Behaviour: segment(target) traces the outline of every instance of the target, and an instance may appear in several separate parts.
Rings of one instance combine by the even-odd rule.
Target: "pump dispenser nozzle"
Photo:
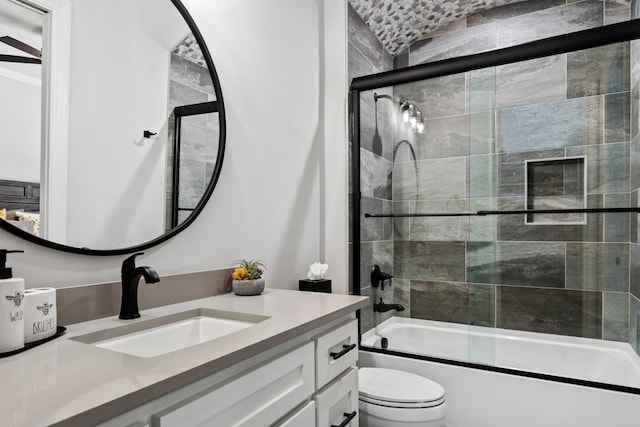
[[[6,267],[7,254],[12,253],[24,253],[24,250],[12,250],[0,249],[0,280],[4,279],[13,278],[12,272],[12,268]]]

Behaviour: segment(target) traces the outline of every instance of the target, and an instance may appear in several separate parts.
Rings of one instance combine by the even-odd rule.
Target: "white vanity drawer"
[[[315,401],[312,401],[284,421],[275,425],[278,427],[314,427],[316,420],[316,408]]]
[[[329,383],[331,380],[347,369],[356,365],[358,357],[358,349],[357,320],[353,319],[320,336],[316,340],[316,359],[317,363],[316,376],[316,384],[318,389]]]
[[[273,424],[314,393],[314,362],[313,343],[308,343],[243,375],[229,383],[201,393],[183,401],[153,416],[152,427],[225,426],[262,427]]]
[[[316,427],[331,427],[336,426],[347,427],[359,427],[358,398],[358,368],[353,367],[345,374],[325,389],[316,395],[317,415],[317,422]]]

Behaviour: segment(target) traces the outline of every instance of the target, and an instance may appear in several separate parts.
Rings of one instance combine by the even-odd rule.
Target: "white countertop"
[[[56,424],[88,425],[106,420],[234,364],[363,307],[368,304],[368,297],[270,289],[266,289],[262,295],[247,297],[236,296],[232,293],[141,311],[142,319],[120,320],[116,316],[67,326],[66,334],[49,342],[16,355],[0,359],[1,396],[0,401],[0,423],[3,427],[16,426],[46,426]],[[70,337],[188,310],[196,308],[207,308],[263,315],[270,318],[238,332],[201,344],[171,353],[150,358],[141,358],[112,351],[68,339]]]

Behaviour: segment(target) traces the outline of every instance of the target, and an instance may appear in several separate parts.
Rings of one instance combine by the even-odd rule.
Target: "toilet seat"
[[[370,404],[394,408],[430,408],[442,405],[445,401],[444,388],[437,383],[419,375],[397,370],[382,368],[359,368],[359,400]]]

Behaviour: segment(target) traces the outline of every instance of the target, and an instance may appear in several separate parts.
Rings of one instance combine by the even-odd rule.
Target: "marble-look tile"
[[[631,137],[634,138],[640,134],[640,124],[639,126],[640,120],[640,69],[637,74],[632,72],[633,77],[632,78],[630,99],[631,107],[631,119],[630,123],[631,133]],[[637,55],[640,56],[640,53]],[[640,51],[640,47],[638,50]]]
[[[394,143],[392,159],[393,159],[394,163],[412,161],[417,160],[417,144],[415,134],[411,135],[410,133],[401,133],[398,129],[394,129],[394,139],[396,142]]]
[[[566,73],[566,55],[556,55],[496,67],[496,107],[501,108],[561,100],[566,99],[567,90]]]
[[[213,129],[203,126],[196,120],[194,124],[187,116],[186,120],[182,120],[180,137],[181,141],[180,151],[181,159],[188,159],[202,162],[205,161],[215,161],[217,153],[218,144],[217,143],[219,134],[217,129]]]
[[[378,260],[374,258],[374,242],[361,242],[360,245],[360,265],[358,266],[360,279],[359,284],[361,292],[367,288],[371,288],[370,274],[372,266],[376,264]],[[370,293],[367,295],[371,295]]]
[[[466,113],[466,93],[465,86],[466,80],[464,72],[451,75],[402,84],[394,86],[394,96],[398,99],[412,101],[421,111],[425,119],[429,118],[442,117]]]
[[[498,110],[497,114],[498,150],[504,152],[549,149],[602,143],[602,109],[599,97],[589,97],[515,107]]]
[[[640,243],[640,216],[631,214],[629,219],[630,223],[630,234],[629,241],[632,243]],[[630,200],[628,206],[633,207],[639,207],[639,190],[633,190],[630,194]]]
[[[640,299],[639,299],[632,295],[630,297],[629,330],[629,343],[639,356],[640,354]]]
[[[546,159],[561,159],[565,158],[565,152],[561,149],[545,150],[503,153],[499,155],[497,160],[498,182],[498,195],[501,197],[507,197],[511,196],[524,197],[526,194],[525,182],[526,184],[526,172],[527,161]]]
[[[394,264],[395,276],[399,278],[422,280],[442,280],[463,282],[465,278],[465,242],[397,241],[394,241]]]
[[[359,123],[360,127],[359,129],[360,147],[373,154],[374,150],[373,148],[374,142],[375,130],[376,124],[375,119],[374,108],[371,106],[361,96],[359,111]],[[381,145],[380,150],[381,152]]]
[[[630,95],[630,109],[631,113],[630,122],[630,136],[633,138],[637,137],[640,133],[639,128],[640,130],[640,82],[633,82],[632,89]]]
[[[355,78],[370,75],[375,73],[375,67],[371,63],[354,45],[350,39],[348,46],[348,81],[351,82]]]
[[[623,293],[603,292],[603,331],[602,338],[606,340],[628,342],[629,338],[629,297],[628,293]]]
[[[497,22],[497,47],[513,46],[535,40],[601,26],[603,25],[603,7],[601,1],[584,1],[582,2],[543,10],[503,20]]]
[[[612,143],[604,145],[593,145],[581,147],[571,147],[566,149],[567,156],[586,156],[587,164],[587,191],[589,194],[600,193],[616,193],[625,192],[630,190],[629,162],[630,154],[629,156],[630,143]]]
[[[175,54],[172,54],[171,57],[169,75],[169,80],[192,88],[211,95],[216,95],[210,73],[208,69]]]
[[[496,105],[496,67],[490,67],[482,69],[469,71],[467,75],[468,107],[468,111],[472,113],[489,111],[492,112]]]
[[[169,108],[172,109],[177,106],[188,105],[208,101],[208,95],[204,92],[176,81],[169,81]]]
[[[475,285],[464,283],[433,281],[421,281],[411,280],[411,310],[413,318],[451,322],[483,326],[494,326],[494,287],[486,285]]]
[[[630,139],[630,92],[621,92],[623,93],[604,95],[605,113],[604,143],[628,142]]]
[[[362,296],[367,296],[370,300],[370,304],[364,308],[360,309],[360,332],[363,334],[377,326],[375,321],[373,307],[373,290],[370,286],[365,288],[361,289],[360,294]]]
[[[496,326],[502,328],[592,338],[602,338],[602,292],[581,291],[560,289],[550,289],[504,286],[498,286],[496,292]]]
[[[365,197],[361,197],[361,209],[362,213],[361,218],[361,241],[375,241],[382,240],[383,234],[384,218],[364,218],[364,213],[377,214],[383,213],[383,201],[380,199]]]
[[[454,21],[446,25],[442,26],[438,28],[433,31],[429,32],[429,37],[434,37],[440,35],[449,33],[467,28],[467,23],[466,18],[462,18]]]
[[[410,240],[410,229],[415,218],[395,217],[393,220],[393,238],[396,240]],[[415,202],[404,201],[398,202],[393,201],[392,204],[392,214],[411,214],[416,213],[416,206]]]
[[[393,241],[379,241],[373,243],[373,264],[365,266],[368,270],[369,274],[367,276],[369,285],[370,283],[370,272],[374,265],[378,265],[384,273],[385,272],[394,275],[394,245]],[[387,292],[387,294],[382,294],[382,296],[388,296],[392,298],[393,292]],[[388,289],[386,285],[384,289]],[[380,289],[381,292],[385,290]]]
[[[393,57],[394,62],[393,63],[393,69],[400,69],[405,68],[409,66],[409,48],[406,48],[406,49],[399,53]]]
[[[392,194],[392,163],[388,160],[382,157],[374,156],[373,181],[373,191],[374,197],[387,200],[391,200]]]
[[[574,289],[621,292],[629,292],[629,249],[628,244],[616,243],[566,243],[566,250],[567,263],[566,270],[566,287]]]
[[[469,218],[469,241],[478,242],[496,241],[497,237],[497,217],[494,215],[487,215],[485,216],[473,216]],[[483,210],[496,210],[496,198],[474,198],[469,200],[470,208],[471,213]]]
[[[411,46],[409,61],[410,65],[415,65],[455,57],[473,54],[479,52],[491,50],[496,48],[496,23],[489,23],[487,24],[473,27],[457,31],[444,35],[422,40],[415,43]]]
[[[629,4],[621,4],[608,1],[604,1],[605,10],[604,25],[610,25],[615,23],[624,22],[630,20],[631,11]]]
[[[565,284],[565,243],[537,242],[500,242],[496,243],[468,242],[468,266],[467,271],[468,281],[476,283],[489,283],[556,288],[563,288]]]
[[[360,190],[362,197],[374,197],[374,179],[375,159],[375,155],[371,152],[361,147],[360,152]]]
[[[567,98],[574,98],[628,91],[630,87],[629,64],[629,43],[625,42],[567,53]]]
[[[630,213],[604,213],[604,242],[629,242],[630,236]],[[616,194],[605,194],[604,199],[605,207],[610,208],[630,207],[630,193],[618,193]]]
[[[393,194],[393,200],[397,201],[421,199],[420,200],[448,199],[456,197],[464,199],[466,188],[466,159],[462,157],[418,161],[418,194],[416,194],[415,175],[415,165],[411,162],[396,163],[394,171]]]
[[[603,238],[603,214],[588,214],[586,225],[543,225],[525,224],[525,215],[497,215],[498,240],[507,241],[566,241],[601,242]],[[524,198],[512,198],[498,198],[498,210],[520,210],[525,208]],[[588,195],[587,200],[587,208],[602,208],[602,195]]]
[[[498,165],[497,155],[489,154],[487,155],[477,155],[469,156],[468,171],[469,178],[468,183],[468,195],[472,198],[478,198],[495,197],[497,193]]]
[[[483,24],[490,22],[502,20],[558,6],[565,5],[567,0],[530,0],[528,1],[518,2],[493,8],[476,13],[467,17],[467,24],[469,27]]]
[[[410,232],[411,240],[420,241],[464,241],[468,240],[469,232],[469,217],[419,217],[413,219]],[[461,199],[458,201],[440,200],[417,202],[416,212],[421,213],[450,213],[465,212],[467,209],[467,203]]]
[[[394,316],[410,318],[412,317],[411,313],[410,286],[411,281],[406,279],[393,279],[393,299],[394,303],[400,304],[404,307],[404,311],[395,311]]]
[[[495,153],[496,136],[495,129],[495,113],[492,111],[487,111],[485,112],[479,112],[470,114],[469,117],[470,149],[469,147],[470,154],[488,154]]]
[[[630,59],[631,81],[631,85],[637,84],[640,77],[640,40],[630,40]]]
[[[635,243],[631,243],[629,246],[630,255],[629,253],[630,267],[630,293],[639,299],[640,299],[640,244]]]
[[[394,237],[394,227],[393,218],[383,218],[383,234],[382,239],[386,241],[391,241]],[[389,214],[393,213],[393,202],[389,200],[383,200],[383,214]]]
[[[417,144],[417,156],[419,160],[461,156],[465,156],[469,154],[470,148],[470,140],[469,117],[467,114],[459,115],[425,120],[425,129],[423,134],[416,135]]]
[[[364,22],[360,16],[349,5],[348,10],[348,32],[349,42],[368,59],[378,72],[390,70],[393,66],[393,60],[391,56],[383,47],[378,39]]]
[[[209,113],[190,116],[181,117],[181,136],[182,140],[187,139],[191,136],[197,144],[204,149],[199,155],[206,156],[209,160],[214,158],[217,154],[220,130],[220,125],[218,113]]]

